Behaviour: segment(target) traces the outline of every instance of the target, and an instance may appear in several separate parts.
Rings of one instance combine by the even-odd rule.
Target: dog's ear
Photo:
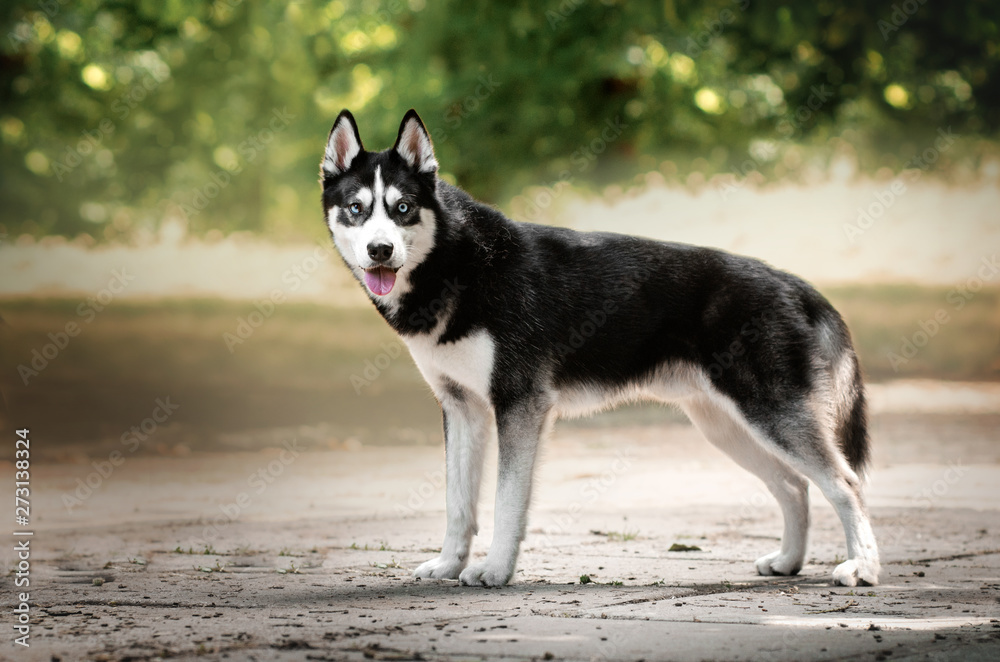
[[[435,158],[430,137],[418,115],[414,109],[410,109],[403,118],[394,148],[397,153],[412,167],[421,172],[433,172],[437,170],[438,164]]]
[[[336,176],[346,171],[357,156],[363,149],[357,125],[353,116],[348,110],[344,109],[339,115],[330,132],[321,166],[321,172],[327,176]]]

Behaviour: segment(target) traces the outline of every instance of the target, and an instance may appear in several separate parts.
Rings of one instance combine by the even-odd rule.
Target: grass
[[[867,286],[853,285],[830,288],[822,291],[840,312],[848,323],[865,372],[869,379],[884,380],[899,378],[930,378],[952,380],[1000,380],[1000,288],[984,288],[958,309],[953,288],[909,285],[889,285]],[[914,335],[922,332],[921,323],[931,319],[942,309],[948,316],[948,322],[942,325],[912,359],[894,369],[889,357],[889,352],[900,353],[904,337],[913,340]]]
[[[197,551],[192,546],[185,550],[179,545],[172,551],[177,554],[200,555],[219,555],[219,554],[212,545],[205,545],[201,551]]]
[[[633,531],[626,529],[620,532],[603,532],[597,531],[591,532],[600,535],[605,535],[608,541],[617,541],[626,542],[638,539],[639,535],[639,530],[637,529]]]
[[[307,304],[286,304],[230,354],[222,336],[253,310],[252,303],[201,300],[115,301],[88,324],[75,313],[78,300],[0,300],[0,379],[12,410],[37,423],[31,431],[58,444],[72,439],[96,453],[120,447],[120,434],[149,417],[158,398],[168,397],[180,408],[141,451],[163,443],[181,443],[203,450],[227,433],[309,425],[332,424],[331,437],[343,440],[355,435],[369,442],[385,429],[415,429],[438,439],[441,425],[439,409],[405,350],[359,396],[351,385],[351,375],[360,374],[395,336],[374,310],[331,308]],[[82,329],[25,387],[18,375],[18,365],[30,365],[34,352],[52,342],[47,334],[60,332],[71,321]],[[63,413],[57,417],[47,415],[55,409]],[[394,406],[384,407],[387,398]]]
[[[386,541],[380,541],[377,545],[365,543],[363,546],[359,546],[356,542],[353,542],[348,549],[366,551],[399,551],[397,550],[393,550]]]
[[[393,557],[389,563],[370,562],[370,566],[375,568],[382,569],[394,568],[397,569],[402,569],[402,567],[394,557]]]
[[[582,585],[590,584],[612,586],[617,587],[624,586],[624,582],[620,580],[612,580],[603,584],[594,580],[589,574],[580,575],[579,582]],[[629,579],[634,579],[634,577],[630,577]]]
[[[683,543],[673,543],[667,551],[670,552],[679,552],[700,551],[704,551],[699,546],[682,544]]]
[[[32,432],[52,441],[51,449],[72,439],[95,453],[119,446],[120,434],[150,416],[156,398],[170,397],[180,408],[155,436],[154,442],[184,443],[195,449],[209,448],[228,432],[328,424],[331,438],[345,439],[355,435],[365,443],[390,438],[393,430],[419,431],[425,439],[440,440],[440,412],[405,349],[358,393],[350,381],[397,338],[375,311],[368,308],[341,309],[311,304],[285,303],[231,354],[222,337],[254,310],[252,303],[205,299],[120,300],[112,303],[89,323],[75,312],[80,299],[0,299],[0,382],[11,410],[38,422]],[[959,311],[949,297],[950,288],[852,285],[824,289],[824,293],[847,319],[867,377],[874,381],[898,378],[933,378],[949,380],[1000,380],[1000,288],[982,289]],[[60,332],[71,321],[82,329],[25,387],[19,377],[18,365],[30,365],[34,353],[52,342],[48,334]],[[904,338],[912,338],[941,309],[950,318],[911,359],[894,370],[888,353],[899,352]],[[646,408],[617,413],[621,423],[657,422],[671,411]],[[600,416],[585,424],[601,425]]]

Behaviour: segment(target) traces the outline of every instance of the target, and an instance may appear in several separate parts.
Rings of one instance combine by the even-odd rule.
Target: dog
[[[812,480],[833,505],[845,529],[848,557],[833,570],[833,581],[839,585],[877,584],[880,567],[877,545],[861,489],[870,453],[862,372],[845,322],[827,300],[805,281],[753,259],[712,249],[604,232],[586,232],[513,221],[440,178],[431,138],[415,110],[405,113],[393,148],[379,152],[365,151],[353,114],[342,110],[330,131],[321,163],[322,201],[326,222],[339,253],[388,324],[398,333],[442,407],[445,436],[447,527],[440,555],[415,568],[417,578],[457,579],[464,585],[498,587],[511,581],[525,532],[538,446],[557,417],[585,415],[620,403],[646,400],[677,403],[707,439],[764,482],[783,510],[784,526],[781,548],[755,561],[760,575],[795,575],[804,566],[809,518],[807,486]],[[494,537],[485,560],[470,564],[470,546],[477,529],[477,506],[485,448],[494,434],[499,445]]]

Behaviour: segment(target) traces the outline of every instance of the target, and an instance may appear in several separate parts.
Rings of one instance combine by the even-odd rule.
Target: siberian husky
[[[712,249],[603,232],[584,232],[513,221],[440,179],[431,139],[414,109],[404,115],[394,147],[382,152],[365,151],[353,114],[344,109],[331,128],[321,165],[322,200],[326,221],[339,253],[383,317],[397,331],[442,406],[445,429],[447,528],[440,555],[415,568],[417,578],[457,579],[465,585],[501,586],[511,581],[525,530],[538,446],[556,417],[581,415],[620,403],[643,400],[676,402],[709,441],[767,484],[784,513],[781,548],[755,561],[761,575],[795,575],[803,567],[809,521],[807,486],[812,480],[835,507],[846,533],[847,559],[833,570],[833,581],[841,585],[877,584],[880,567],[877,546],[860,487],[869,453],[862,375],[846,324],[833,307],[805,281],[755,260]],[[499,450],[494,539],[484,560],[469,565],[485,448],[495,434]]]

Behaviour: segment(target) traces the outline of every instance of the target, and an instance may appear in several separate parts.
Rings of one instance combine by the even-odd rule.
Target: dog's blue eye
[[[359,203],[352,203],[349,207],[350,212],[354,215],[359,215],[362,211],[362,205]]]
[[[407,204],[402,202],[398,204],[397,209],[399,213],[404,214],[409,210],[409,208]]]

